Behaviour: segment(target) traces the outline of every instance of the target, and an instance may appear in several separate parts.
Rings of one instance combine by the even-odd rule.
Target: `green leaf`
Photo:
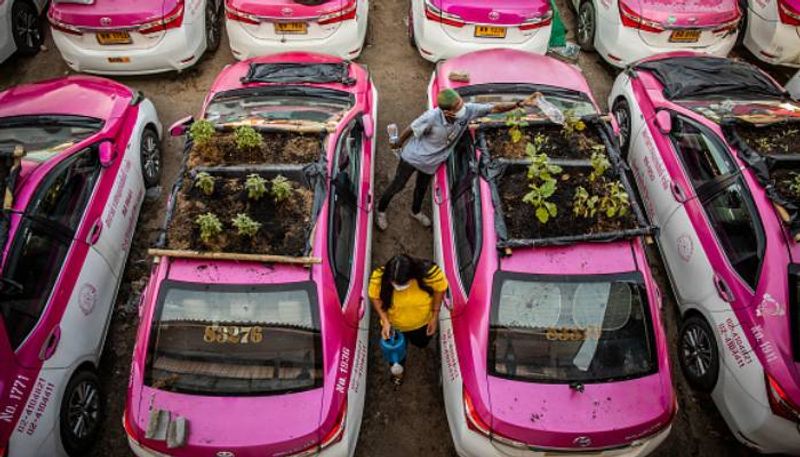
[[[543,224],[547,223],[550,217],[550,216],[546,208],[542,207],[540,207],[536,209],[536,216],[541,223]]]
[[[549,202],[545,202],[544,204],[548,211],[551,216],[554,217],[557,215],[557,206],[553,203]]]

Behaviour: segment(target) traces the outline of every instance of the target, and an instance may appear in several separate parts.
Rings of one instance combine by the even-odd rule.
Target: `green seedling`
[[[565,112],[565,119],[564,123],[562,127],[562,132],[563,136],[567,138],[571,137],[577,133],[583,132],[586,128],[586,124],[581,118],[574,115],[574,113],[569,112]]]
[[[267,190],[266,185],[267,181],[258,174],[251,174],[247,176],[244,186],[247,192],[248,198],[254,200],[258,200],[265,194]]]
[[[207,120],[202,119],[194,122],[189,129],[190,136],[197,146],[203,146],[209,143],[214,136],[216,131],[213,123]]]
[[[271,188],[270,192],[276,202],[281,202],[287,199],[291,196],[294,191],[290,180],[281,175],[277,175],[271,182]]]
[[[573,200],[573,213],[577,216],[585,218],[594,217],[597,212],[598,208],[599,197],[595,195],[590,195],[586,189],[583,186],[579,186],[576,190]]]
[[[604,175],[611,165],[605,153],[601,152],[594,152],[591,157],[591,165],[593,170],[589,176],[589,181],[593,182]]]
[[[236,128],[234,134],[236,144],[238,149],[243,150],[252,150],[261,147],[263,144],[263,137],[252,127],[248,125],[243,125]]]
[[[534,206],[535,210],[535,214],[540,223],[545,224],[552,218],[557,215],[557,206],[548,200],[556,192],[556,179],[545,179],[539,186],[533,183],[528,184],[530,190],[523,198],[523,202]]]
[[[630,206],[629,196],[619,181],[614,181],[605,184],[605,194],[601,196],[599,209],[609,218],[621,217],[627,214]]]
[[[505,122],[507,127],[509,127],[509,133],[512,143],[518,143],[523,139],[524,135],[521,128],[527,127],[528,123],[524,120],[526,113],[524,109],[517,109],[507,112]]]
[[[788,184],[789,189],[794,195],[796,197],[800,198],[800,173],[796,173],[792,172],[794,173],[790,173],[790,179],[785,182]]]
[[[200,229],[200,237],[203,242],[207,244],[213,241],[215,237],[222,233],[222,225],[218,217],[212,213],[208,212],[198,216],[195,221]]]
[[[239,213],[232,221],[232,225],[237,229],[237,233],[242,236],[251,237],[255,236],[262,224],[257,222],[253,220],[247,215],[243,213]]]
[[[553,179],[553,176],[562,172],[562,168],[557,165],[551,164],[548,155],[541,153],[537,153],[537,148],[533,143],[528,143],[526,150],[526,156],[531,162],[528,167],[527,176],[529,180],[541,180],[543,181]]]
[[[200,189],[206,196],[210,196],[213,194],[215,185],[215,178],[206,172],[201,172],[197,174],[195,180],[194,187]]]

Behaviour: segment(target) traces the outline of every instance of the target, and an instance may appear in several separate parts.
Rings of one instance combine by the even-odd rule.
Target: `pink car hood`
[[[316,17],[339,10],[344,6],[345,1],[349,3],[354,0],[329,0],[319,5],[313,6],[308,6],[289,0],[228,0],[227,5],[237,10],[241,11],[261,17],[286,19],[299,18],[309,18]]]
[[[490,24],[519,24],[528,19],[541,16],[549,12],[551,8],[548,0],[500,0],[489,2],[482,0],[432,0],[433,5],[445,12],[457,15],[466,22]]]
[[[162,18],[166,13],[175,9],[183,0],[94,0],[93,4],[87,5],[72,3],[63,3],[55,2],[51,5],[49,14],[58,21],[75,26],[91,28],[121,28],[138,26],[150,21]],[[101,18],[109,18],[111,23],[101,23]]]
[[[736,20],[741,16],[736,0],[620,0],[621,3],[637,12],[646,19],[660,23],[668,27],[690,27],[694,26],[701,27],[713,26]]]
[[[563,384],[534,384],[488,376],[488,389],[492,410],[492,429],[502,436],[548,448],[576,448],[574,441],[578,436],[588,436],[591,440],[590,448],[610,447],[628,444],[633,440],[651,435],[669,425],[673,412],[671,386],[664,386],[658,374],[633,380],[585,385],[585,391],[580,393]]]
[[[108,79],[85,76],[70,76],[16,87],[0,92],[0,117],[50,114],[83,116],[106,120],[119,115],[124,112],[132,97],[132,91],[127,87]]]

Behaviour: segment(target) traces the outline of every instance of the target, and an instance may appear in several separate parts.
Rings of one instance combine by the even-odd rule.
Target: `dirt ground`
[[[361,457],[382,456],[455,456],[446,420],[440,387],[437,380],[438,363],[434,349],[410,349],[407,381],[398,392],[391,387],[375,341],[371,341],[366,408],[356,455]],[[359,62],[367,65],[380,92],[379,127],[379,147],[376,171],[376,186],[379,192],[387,186],[397,160],[388,148],[385,127],[388,123],[407,124],[426,107],[426,87],[434,66],[421,58],[408,44],[404,19],[408,7],[405,0],[372,0],[368,44]],[[144,207],[102,361],[101,376],[108,399],[107,416],[100,440],[91,455],[97,457],[115,457],[131,455],[120,423],[137,321],[136,304],[150,268],[145,249],[153,243],[163,216],[166,191],[149,198]],[[685,382],[673,356],[672,373],[679,396],[680,410],[669,437],[654,456],[743,456],[749,454],[731,435],[708,396],[693,393]],[[123,82],[142,91],[154,101],[165,127],[187,114],[196,114],[213,79],[225,65],[235,61],[224,41],[219,50],[185,73],[133,78],[119,78]],[[432,235],[408,218],[411,191],[409,186],[389,210],[390,229],[375,236],[373,264],[378,266],[396,253],[403,252],[422,257],[432,257]],[[18,84],[69,74],[50,39],[46,51],[31,59],[13,58],[0,67],[0,90]],[[582,54],[578,60],[598,102],[604,107],[616,71],[607,65],[595,54]],[[164,141],[164,168],[162,184],[166,190],[177,172],[183,141],[167,137]],[[664,312],[670,341],[675,342],[677,326],[676,307],[671,297],[665,301]],[[657,253],[653,251],[650,257],[663,291],[669,291]],[[558,1],[568,29],[574,29],[574,16],[563,0]],[[782,83],[790,76],[789,71],[767,68]],[[426,202],[425,212],[430,212],[430,202]],[[745,50],[738,55],[749,58]]]

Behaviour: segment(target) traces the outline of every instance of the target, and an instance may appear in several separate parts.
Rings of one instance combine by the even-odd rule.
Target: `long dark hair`
[[[388,311],[391,307],[394,290],[392,283],[401,284],[407,284],[410,280],[415,279],[420,289],[432,296],[435,292],[424,280],[429,277],[429,272],[433,266],[432,262],[414,258],[404,254],[393,256],[382,268],[383,271],[381,283],[380,298],[382,302],[382,307],[384,311]]]

